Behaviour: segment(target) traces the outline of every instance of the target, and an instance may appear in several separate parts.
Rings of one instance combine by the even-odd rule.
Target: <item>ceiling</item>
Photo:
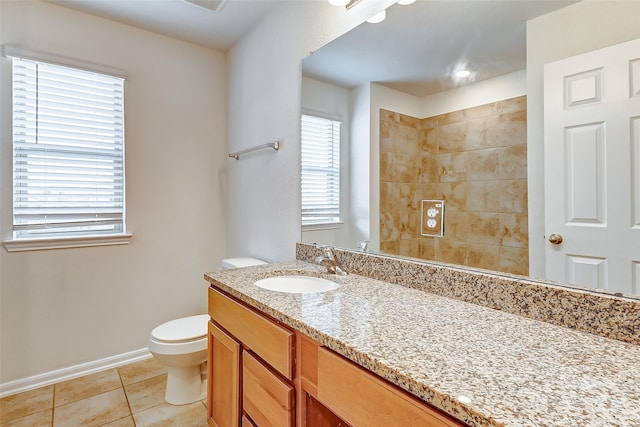
[[[127,24],[182,40],[224,51],[228,50],[260,20],[284,0],[228,0],[215,12],[181,0],[46,0],[52,3]]]
[[[394,5],[388,9],[386,20],[378,24],[365,23],[315,52],[303,61],[303,74],[348,88],[355,87],[369,81],[379,83],[397,90],[419,96],[426,96],[467,83],[487,79],[526,68],[526,21],[574,3],[576,0],[419,0],[410,6]],[[454,70],[468,67],[473,73],[470,79],[457,81],[450,76]]]
[[[451,88],[469,81],[457,82],[448,77],[458,67],[467,66],[473,70],[472,81],[482,80],[526,68],[526,21],[576,2],[578,0],[419,0],[410,6],[395,5],[387,9],[387,19],[378,25],[365,23],[315,52],[303,61],[303,72],[307,75],[349,88],[355,87],[369,81],[380,83],[401,91],[423,96]],[[211,11],[180,0],[47,0],[49,2],[183,40],[224,51],[228,50],[263,18],[279,5],[293,0],[228,0],[216,11]],[[299,1],[327,1],[323,0],[294,0]]]

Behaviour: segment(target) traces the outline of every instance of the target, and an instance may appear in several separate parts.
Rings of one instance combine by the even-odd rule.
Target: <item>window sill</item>
[[[334,229],[338,229],[342,227],[344,223],[342,222],[335,222],[331,223],[311,224],[302,225],[301,230],[302,228],[302,231],[325,230]]]
[[[123,245],[129,244],[134,234],[118,234],[116,235],[100,235],[76,237],[56,238],[29,239],[9,240],[2,241],[8,252],[16,252],[42,250],[59,249],[100,246]]]

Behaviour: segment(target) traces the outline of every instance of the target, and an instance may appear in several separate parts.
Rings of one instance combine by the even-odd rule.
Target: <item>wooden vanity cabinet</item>
[[[241,345],[213,323],[209,321],[208,348],[208,368],[207,417],[209,426],[216,427],[237,427],[241,412],[240,401],[240,363]]]
[[[261,427],[271,426],[276,427],[291,427],[295,425],[294,418],[295,400],[294,387],[286,382],[282,381],[267,368],[248,352],[243,352],[242,362],[243,366],[243,394],[242,403],[244,412],[252,419],[255,424]]]
[[[363,427],[388,426],[462,427],[466,425],[433,408],[403,390],[361,367],[342,356],[320,345],[310,338],[299,335],[299,356],[300,390],[298,394],[299,401],[305,401],[301,416],[305,423],[299,425],[309,427],[333,427],[344,426]]]
[[[464,425],[426,404],[415,397],[332,351],[300,332],[294,332],[268,316],[211,287],[209,291],[209,312],[211,319],[209,326],[208,372],[209,378],[207,404],[209,427],[356,427],[397,426],[457,427]]]
[[[418,426],[441,427],[459,427],[465,425],[431,408],[413,396],[332,351],[323,347],[318,349],[318,370],[317,399],[350,424],[354,426]]]
[[[295,423],[295,390],[292,382],[294,378],[294,333],[273,320],[225,294],[213,288],[209,288],[209,313],[211,320],[209,325],[208,376],[209,380],[207,400],[208,424],[212,427],[293,427]]]

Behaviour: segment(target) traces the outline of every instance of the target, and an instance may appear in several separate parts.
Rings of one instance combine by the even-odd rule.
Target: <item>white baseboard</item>
[[[29,377],[0,384],[0,398],[22,392],[64,381],[102,371],[126,364],[144,360],[153,357],[147,348],[141,349],[97,360]]]

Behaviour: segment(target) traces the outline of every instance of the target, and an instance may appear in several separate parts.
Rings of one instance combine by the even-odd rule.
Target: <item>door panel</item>
[[[635,294],[640,293],[638,266],[640,262],[640,39],[544,65],[545,155],[545,234],[547,239],[553,232],[563,236],[561,244],[546,242],[546,275],[548,279]]]
[[[209,322],[208,361],[208,424],[212,427],[238,427],[240,414],[240,359],[241,349],[240,344],[211,322]]]

